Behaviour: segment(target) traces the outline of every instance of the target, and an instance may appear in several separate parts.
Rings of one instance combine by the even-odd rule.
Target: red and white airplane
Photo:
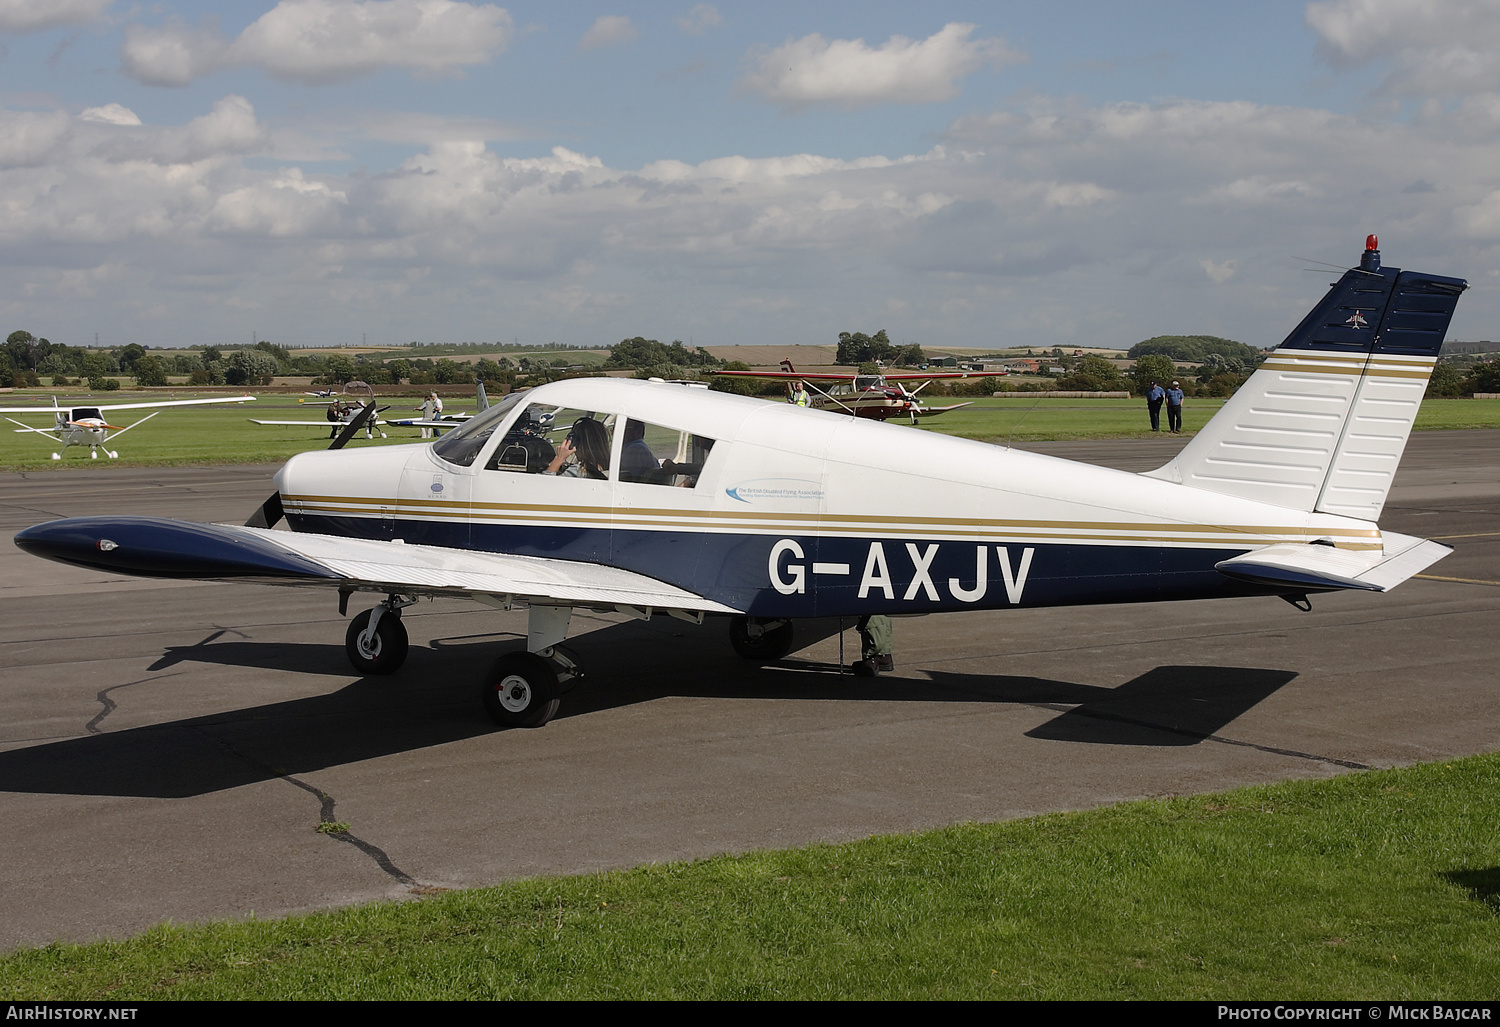
[[[51,429],[28,426],[8,416],[4,419],[18,426],[15,432],[39,434],[62,444],[63,451],[70,447],[89,447],[91,459],[96,459],[101,448],[111,460],[118,457],[118,452],[107,448],[114,438],[154,417],[161,409],[123,428],[108,423],[107,416],[117,411],[247,402],[256,400],[253,395],[233,397],[129,403],[98,406],[84,405],[65,407],[57,405],[55,397],[52,406],[36,406],[0,408],[0,414],[53,413],[55,423]],[[60,460],[63,453],[54,450],[51,459]]]
[[[805,405],[817,409],[880,420],[896,417],[909,417],[914,425],[917,418],[932,416],[971,405],[967,402],[938,407],[925,406],[916,396],[932,380],[974,377],[977,373],[968,371],[944,372],[879,372],[872,374],[841,372],[798,372],[788,360],[782,360],[782,371],[715,371],[711,373],[721,377],[785,381],[789,386],[798,383],[828,383],[826,390],[813,385],[815,392]],[[916,389],[908,390],[903,382],[922,381]]]
[[[47,522],[17,533],[16,545],[38,556],[117,573],[320,587],[337,594],[341,612],[356,591],[385,596],[348,626],[345,651],[360,674],[394,673],[409,654],[400,611],[426,597],[457,597],[502,610],[529,609],[527,646],[500,656],[482,683],[483,704],[501,725],[540,726],[581,671],[563,646],[574,609],[728,621],[731,645],[745,658],[775,661],[795,647],[798,619],[1254,596],[1278,597],[1303,608],[1315,592],[1389,590],[1452,551],[1443,544],[1382,530],[1377,522],[1465,281],[1383,267],[1372,236],[1364,254],[1175,458],[1151,472],[1136,474],[794,406],[663,383],[609,378],[569,379],[508,396],[433,443],[296,455],[275,476],[276,490],[245,526],[200,524],[155,517],[93,516]]]

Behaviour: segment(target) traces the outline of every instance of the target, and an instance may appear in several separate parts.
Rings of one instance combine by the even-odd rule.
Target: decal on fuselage
[[[725,488],[725,494],[736,501],[749,505],[772,505],[781,507],[788,503],[803,505],[820,503],[824,496],[822,483],[814,480],[787,478],[762,478],[737,483]]]
[[[890,601],[897,598],[897,580],[908,581],[900,599],[906,603],[922,597],[933,603],[942,603],[939,585],[932,577],[932,568],[942,544],[930,542],[924,546],[909,542],[903,544],[906,557],[911,566],[910,578],[894,579],[884,543],[872,540],[869,544],[856,595],[861,601],[877,596]],[[955,577],[948,578],[944,584],[953,599],[963,603],[978,603],[987,596],[991,580],[989,551],[994,549],[1007,600],[1012,605],[1020,604],[1035,554],[1035,547],[1023,547],[1018,562],[1013,563],[1009,546],[976,544],[975,549],[975,568],[972,586]],[[815,561],[808,567],[804,547],[794,539],[780,539],[771,549],[768,561],[768,576],[773,588],[782,595],[806,595],[811,578],[848,578],[853,572],[852,564]]]

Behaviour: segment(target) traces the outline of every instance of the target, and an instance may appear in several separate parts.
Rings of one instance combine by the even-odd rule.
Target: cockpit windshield
[[[500,423],[519,403],[525,393],[516,392],[506,396],[497,403],[478,414],[459,427],[449,432],[433,444],[433,452],[447,462],[460,466],[471,466]]]

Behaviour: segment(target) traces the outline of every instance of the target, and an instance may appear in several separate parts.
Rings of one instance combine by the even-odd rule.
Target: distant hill
[[[1224,338],[1202,335],[1165,335],[1147,339],[1131,347],[1127,354],[1132,360],[1147,355],[1158,354],[1167,356],[1176,361],[1201,364],[1209,354],[1214,354],[1253,363],[1260,359],[1262,353],[1254,347]]]

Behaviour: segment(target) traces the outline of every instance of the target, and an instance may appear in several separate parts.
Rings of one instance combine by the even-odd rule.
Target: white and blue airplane
[[[1305,608],[1310,594],[1342,590],[1387,591],[1452,551],[1438,543],[1381,530],[1377,522],[1460,293],[1463,280],[1383,267],[1372,236],[1363,255],[1176,458],[1154,471],[1136,474],[789,405],[647,381],[599,378],[562,381],[508,396],[435,442],[367,450],[301,453],[278,471],[275,492],[245,526],[201,524],[153,517],[81,517],[48,522],[19,532],[16,543],[35,555],[112,572],[323,587],[337,592],[342,613],[356,591],[386,597],[349,624],[345,647],[356,670],[373,674],[397,671],[409,648],[400,612],[423,597],[459,597],[502,610],[528,608],[527,648],[500,656],[483,683],[483,705],[501,725],[538,726],[550,719],[580,668],[562,647],[574,609],[728,620],[733,647],[746,658],[774,661],[793,649],[798,619],[1273,595]]]

